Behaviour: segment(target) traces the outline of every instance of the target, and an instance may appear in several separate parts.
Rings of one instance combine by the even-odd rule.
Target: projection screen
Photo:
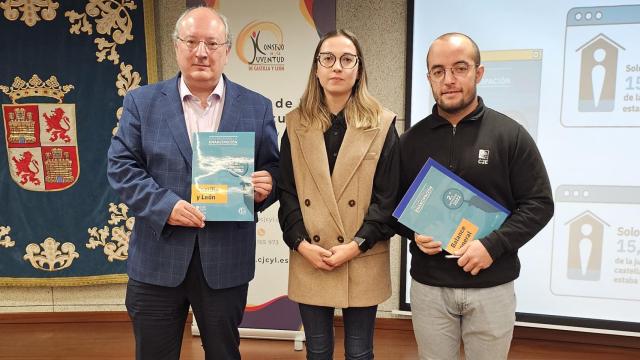
[[[445,3],[409,0],[407,48],[407,127],[418,122],[431,113],[434,102],[428,82],[425,58],[430,43],[439,35],[449,32],[462,32],[474,39],[480,47],[485,74],[477,90],[486,105],[511,117],[523,125],[536,141],[546,164],[554,194],[555,216],[543,230],[519,251],[522,267],[516,286],[518,321],[595,329],[604,332],[612,329],[640,337],[640,179],[640,3],[631,1],[519,1],[497,0],[490,1],[452,0]],[[409,310],[410,254],[404,241],[403,246],[401,309]]]

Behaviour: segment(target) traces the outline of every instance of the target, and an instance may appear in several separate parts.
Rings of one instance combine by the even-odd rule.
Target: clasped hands
[[[469,273],[472,275],[476,275],[482,270],[487,268],[492,265],[493,259],[485,247],[480,241],[476,239],[467,243],[460,249],[453,254],[460,257],[457,260],[458,266],[462,267],[464,271]],[[429,255],[434,255],[440,253],[442,250],[442,244],[440,241],[436,241],[430,236],[422,235],[415,233],[414,240],[418,248],[423,252]]]
[[[175,204],[167,221],[168,224],[178,226],[203,228],[205,225],[205,217],[203,213],[190,203],[184,200],[180,200]],[[265,200],[270,194],[272,190],[273,182],[271,175],[267,170],[261,170],[252,173],[251,178],[252,184],[254,188],[254,202],[259,203]]]
[[[322,248],[322,247],[311,243],[307,241],[302,241],[299,245],[297,251],[304,257],[317,269],[330,271],[349,261],[361,253],[357,243],[352,241],[348,243],[335,246],[329,249]]]

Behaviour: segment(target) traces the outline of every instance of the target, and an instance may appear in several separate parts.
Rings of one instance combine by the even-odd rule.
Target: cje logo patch
[[[490,151],[488,150],[480,149],[478,155],[478,164],[483,165],[488,165],[489,159],[489,155]]]

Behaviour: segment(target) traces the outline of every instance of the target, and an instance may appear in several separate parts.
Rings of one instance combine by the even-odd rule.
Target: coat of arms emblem
[[[26,190],[35,191],[57,191],[69,188],[77,181],[79,174],[79,163],[75,105],[62,103],[65,94],[73,89],[72,85],[61,86],[53,75],[44,83],[36,74],[27,82],[16,76],[11,88],[0,86],[1,90],[11,98],[13,104],[2,104],[2,111],[10,174],[15,183]],[[58,100],[58,103],[19,103],[15,101],[27,97],[48,97]]]

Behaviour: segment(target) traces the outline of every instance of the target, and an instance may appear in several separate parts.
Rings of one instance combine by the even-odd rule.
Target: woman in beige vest
[[[395,232],[387,225],[396,202],[399,168],[398,137],[395,127],[395,115],[381,106],[367,91],[365,64],[360,46],[354,35],[347,31],[341,30],[326,35],[319,41],[313,59],[308,84],[298,107],[286,116],[287,129],[282,137],[280,165],[281,169],[279,218],[285,241],[290,248],[289,298],[298,302],[306,336],[307,359],[333,359],[333,309],[341,307],[344,321],[346,359],[373,359],[373,333],[377,306],[391,295],[389,268],[389,239]]]

